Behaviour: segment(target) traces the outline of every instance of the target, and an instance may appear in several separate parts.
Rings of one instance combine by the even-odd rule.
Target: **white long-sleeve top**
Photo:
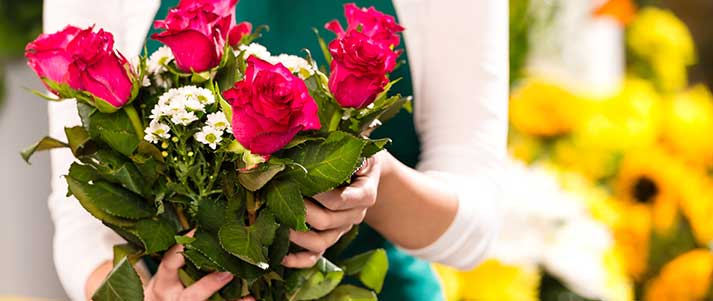
[[[407,28],[405,36],[412,73],[415,98],[415,126],[422,143],[422,152],[418,169],[444,179],[459,199],[458,211],[452,223],[441,237],[425,248],[405,251],[421,258],[465,269],[474,266],[485,254],[497,231],[498,221],[496,210],[499,187],[499,174],[506,156],[508,79],[508,2],[501,0],[394,0],[401,24]],[[51,151],[52,167],[52,193],[48,201],[55,227],[54,258],[59,277],[69,297],[75,300],[85,299],[84,288],[87,278],[96,267],[112,258],[112,246],[123,241],[83,209],[76,199],[66,197],[67,187],[63,178],[74,159],[69,150],[61,149]],[[145,36],[160,4],[160,0],[44,0],[44,32],[55,32],[69,24],[82,27],[94,24],[114,34],[117,49],[127,57],[137,56],[143,47]],[[49,106],[50,135],[63,138],[63,128],[80,124],[73,102],[51,102]]]

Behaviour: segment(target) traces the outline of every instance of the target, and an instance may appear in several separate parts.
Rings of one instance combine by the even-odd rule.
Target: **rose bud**
[[[348,24],[346,32],[337,20],[333,20],[325,25],[325,28],[336,33],[338,38],[343,38],[349,31],[359,31],[376,42],[392,48],[400,45],[400,38],[398,33],[404,31],[404,28],[397,23],[394,17],[383,13],[375,9],[373,6],[368,8],[359,8],[353,3],[349,3],[344,6],[345,16]]]

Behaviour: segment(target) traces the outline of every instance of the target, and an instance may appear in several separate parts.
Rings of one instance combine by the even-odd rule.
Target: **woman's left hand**
[[[306,232],[290,231],[290,241],[306,249],[306,251],[287,255],[283,260],[283,265],[294,268],[307,268],[312,267],[326,250],[337,242],[343,234],[351,230],[353,226],[361,223],[366,215],[367,209],[374,205],[376,201],[378,187],[380,179],[382,154],[379,153],[365,161],[362,167],[355,173],[356,178],[349,186],[318,194],[313,197],[319,204],[305,198],[306,214],[306,220],[313,230]]]

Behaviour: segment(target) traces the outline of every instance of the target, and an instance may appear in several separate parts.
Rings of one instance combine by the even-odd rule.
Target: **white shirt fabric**
[[[496,212],[496,205],[499,194],[500,172],[506,157],[508,80],[508,2],[500,0],[396,0],[395,5],[402,25],[407,28],[405,36],[413,78],[415,99],[415,124],[422,143],[422,152],[418,169],[442,178],[459,197],[459,209],[453,222],[439,239],[423,249],[405,251],[424,259],[466,269],[472,267],[483,258],[497,231],[499,221]],[[85,299],[84,288],[87,278],[96,267],[112,258],[112,246],[123,240],[86,212],[75,199],[66,197],[67,187],[63,178],[74,159],[68,149],[51,150],[52,168],[52,193],[49,198],[49,206],[55,227],[54,258],[59,277],[69,297],[75,300]],[[114,34],[117,49],[127,57],[137,56],[143,47],[144,39],[160,4],[160,0],[44,0],[44,32],[55,32],[69,24],[82,27],[94,24]],[[49,103],[50,136],[63,137],[63,127],[80,124],[74,102]]]

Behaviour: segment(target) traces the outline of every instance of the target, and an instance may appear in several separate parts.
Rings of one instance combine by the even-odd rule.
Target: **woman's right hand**
[[[166,252],[160,264],[156,273],[147,284],[144,291],[145,300],[149,301],[172,300],[193,301],[206,300],[227,284],[233,279],[233,275],[228,272],[215,272],[205,276],[188,287],[184,287],[179,278],[178,270],[185,264],[185,259],[182,253],[183,249],[183,245],[176,245]],[[255,301],[251,297],[240,299],[243,301]]]

